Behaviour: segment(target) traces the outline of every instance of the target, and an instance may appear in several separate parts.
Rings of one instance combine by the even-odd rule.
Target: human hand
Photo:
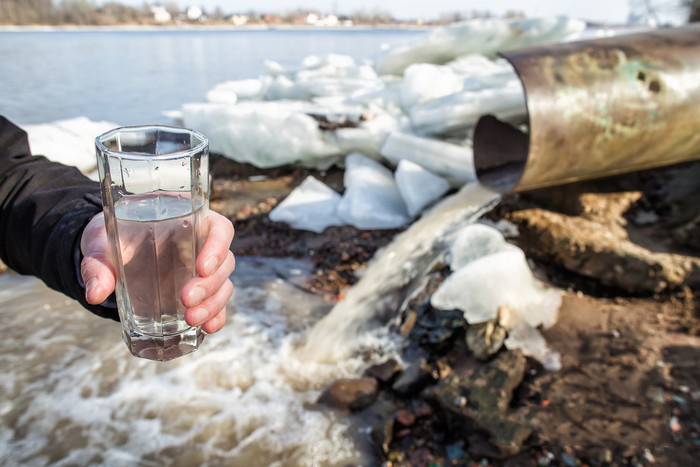
[[[192,326],[201,325],[203,330],[209,333],[214,333],[222,328],[226,320],[226,304],[233,291],[233,286],[229,278],[235,267],[235,259],[229,248],[235,232],[230,221],[218,213],[209,211],[209,233],[195,262],[197,275],[188,281],[182,288],[180,298],[182,302],[187,308],[185,312],[185,321]],[[115,269],[110,259],[108,242],[103,213],[99,213],[90,220],[81,237],[81,249],[84,258],[81,263],[81,273],[86,289],[86,301],[91,304],[101,304],[114,290],[116,282]]]

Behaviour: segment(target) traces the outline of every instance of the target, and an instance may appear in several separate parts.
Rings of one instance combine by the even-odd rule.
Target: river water
[[[426,32],[419,29],[279,29],[273,30],[229,29],[53,30],[0,30],[0,113],[18,124],[46,123],[61,119],[84,116],[94,121],[107,121],[123,125],[171,122],[161,112],[180,109],[183,103],[204,101],[206,92],[219,83],[237,79],[256,78],[265,72],[264,61],[271,60],[286,66],[297,66],[308,55],[344,54],[351,56],[359,63],[371,59],[385,46],[401,44]]]

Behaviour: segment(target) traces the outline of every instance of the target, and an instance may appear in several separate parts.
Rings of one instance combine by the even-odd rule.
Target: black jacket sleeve
[[[19,273],[33,275],[39,278],[49,286],[80,302],[82,306],[100,316],[118,320],[114,295],[99,306],[88,305],[85,299],[85,290],[80,275],[81,256],[79,243],[84,228],[90,219],[101,210],[99,184],[88,179],[78,169],[52,162],[43,157],[31,155],[26,133],[0,115],[0,257],[7,266]]]

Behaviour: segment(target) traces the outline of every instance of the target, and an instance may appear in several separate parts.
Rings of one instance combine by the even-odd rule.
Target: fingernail
[[[204,300],[205,296],[205,290],[199,286],[195,286],[188,294],[188,298],[189,306],[194,306],[200,303]]]
[[[199,325],[203,323],[208,317],[208,312],[204,309],[199,308],[201,309],[198,309],[194,310],[193,315],[192,313],[194,322],[193,325]]]
[[[86,296],[91,295],[94,290],[97,287],[98,283],[98,279],[95,277],[93,277],[89,279],[85,285],[86,289]]]
[[[216,269],[218,261],[217,261],[216,257],[212,256],[210,256],[205,262],[203,266],[204,272],[206,276],[210,275],[214,273]]]

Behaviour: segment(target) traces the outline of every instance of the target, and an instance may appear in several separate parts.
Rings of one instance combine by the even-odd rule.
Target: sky
[[[437,19],[442,15],[456,12],[467,13],[474,11],[488,11],[496,15],[502,15],[509,11],[524,12],[528,17],[565,15],[591,21],[618,23],[626,23],[630,10],[629,6],[630,0],[431,0],[427,1],[387,0],[163,0],[163,3],[173,2],[183,7],[194,5],[202,7],[207,11],[212,11],[219,6],[224,13],[230,13],[250,11],[273,13],[284,13],[302,8],[318,10],[322,13],[351,14],[357,11],[364,11],[368,13],[379,11],[390,13],[395,19],[422,19],[426,20]],[[144,0],[120,0],[121,3],[140,7]],[[151,5],[157,0],[148,0]]]

